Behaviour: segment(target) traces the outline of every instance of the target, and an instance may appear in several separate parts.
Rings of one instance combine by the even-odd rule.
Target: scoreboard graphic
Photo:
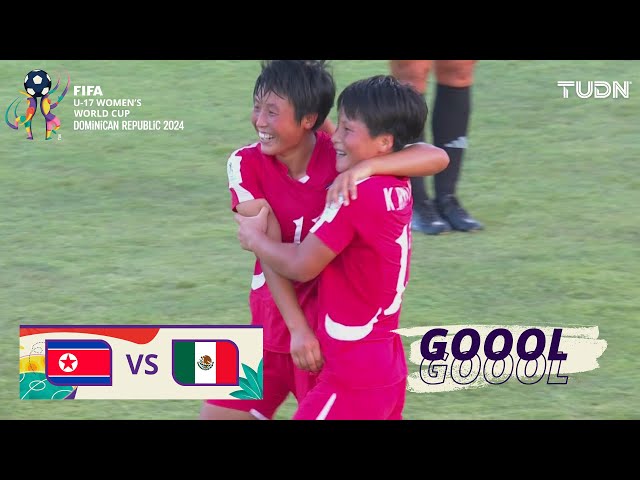
[[[260,326],[179,326],[175,325],[149,326],[94,326],[20,325],[19,368],[20,399],[261,399],[263,390],[262,365],[263,332]]]

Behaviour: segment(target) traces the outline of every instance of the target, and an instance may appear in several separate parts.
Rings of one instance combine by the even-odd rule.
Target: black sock
[[[471,105],[471,87],[452,87],[438,84],[434,103],[432,123],[433,139],[434,145],[444,149],[448,153],[450,161],[448,167],[443,171],[435,175],[435,198],[440,199],[449,194],[455,194],[457,182],[459,178],[463,154],[467,146],[467,134],[469,122]]]
[[[412,177],[410,178],[412,189],[412,195],[414,204],[421,204],[428,199],[428,195],[426,189],[425,178],[421,176],[416,177]],[[423,132],[421,136],[418,140],[418,142],[425,142],[425,133]]]

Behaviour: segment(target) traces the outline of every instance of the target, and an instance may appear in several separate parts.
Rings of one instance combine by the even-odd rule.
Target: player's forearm
[[[409,146],[400,151],[365,160],[371,175],[418,176],[432,176],[444,170],[449,165],[449,157],[445,150],[430,144],[422,143],[418,143]]]
[[[309,326],[306,318],[299,304],[295,290],[290,280],[282,276],[276,272],[267,264],[261,262],[267,285],[289,331],[293,332]]]
[[[262,234],[257,236],[252,240],[251,249],[260,260],[262,264],[266,264],[280,275],[291,280],[306,281],[310,279],[306,274],[303,262],[297,261],[298,253],[298,245],[290,243],[285,243],[277,242],[269,238],[266,235]]]

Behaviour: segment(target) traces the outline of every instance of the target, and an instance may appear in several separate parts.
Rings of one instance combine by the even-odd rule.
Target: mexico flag
[[[196,385],[221,385],[230,386],[239,384],[239,353],[237,345],[229,340],[173,340],[172,350],[173,354],[173,378],[178,384],[187,386]]]

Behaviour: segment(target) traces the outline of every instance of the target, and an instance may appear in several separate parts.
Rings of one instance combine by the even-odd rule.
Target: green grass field
[[[196,419],[201,401],[19,401],[17,377],[18,325],[25,324],[243,324],[250,321],[246,305],[253,258],[237,246],[227,187],[226,160],[232,150],[256,138],[249,120],[258,61],[46,61],[0,61],[0,98],[3,113],[22,87],[22,78],[30,69],[41,68],[51,73],[69,71],[73,85],[100,85],[105,98],[140,98],[143,106],[131,108],[133,119],[184,120],[184,130],[172,132],[73,132],[73,90],[55,111],[63,123],[59,139],[45,142],[41,113],[34,120],[35,141],[28,143],[23,132],[0,126],[0,319],[5,333],[0,339],[0,419]],[[469,141],[459,188],[460,200],[487,228],[481,233],[430,237],[414,234],[411,280],[404,299],[402,327],[465,324],[559,326],[596,326],[607,345],[597,369],[573,375],[565,386],[525,385],[515,382],[479,389],[427,394],[407,392],[406,419],[640,419],[640,229],[639,225],[640,61],[480,61],[477,67]],[[632,81],[630,99],[563,99],[557,80]],[[387,61],[334,61],[333,68],[339,90],[355,79],[387,71]],[[288,419],[296,405],[289,400],[277,416]]]

